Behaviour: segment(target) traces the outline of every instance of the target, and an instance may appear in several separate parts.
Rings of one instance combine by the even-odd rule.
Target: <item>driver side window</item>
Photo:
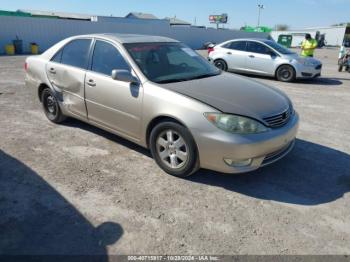
[[[92,71],[96,72],[110,76],[112,72],[112,70],[117,69],[121,69],[130,71],[130,67],[118,50],[112,45],[104,41],[97,40],[95,44],[92,60],[91,69]]]

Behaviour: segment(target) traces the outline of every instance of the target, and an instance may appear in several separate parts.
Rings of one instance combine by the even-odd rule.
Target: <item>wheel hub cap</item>
[[[162,162],[167,166],[173,169],[178,169],[184,166],[188,160],[188,147],[181,135],[175,131],[171,130],[164,131],[158,136],[156,144],[157,148],[157,152]]]

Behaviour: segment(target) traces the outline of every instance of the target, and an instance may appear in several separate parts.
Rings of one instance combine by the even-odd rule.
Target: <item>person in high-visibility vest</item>
[[[314,55],[314,50],[317,48],[318,44],[316,40],[312,38],[310,34],[306,34],[304,39],[301,45],[302,53],[301,51],[301,56],[306,57],[313,57]]]

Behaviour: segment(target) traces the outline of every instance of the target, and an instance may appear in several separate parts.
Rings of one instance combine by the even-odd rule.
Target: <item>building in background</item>
[[[272,32],[272,28],[265,26],[251,27],[253,26],[245,26],[240,29],[241,30],[247,32],[263,32],[268,33]]]
[[[346,32],[350,33],[350,28],[345,25],[343,26],[319,27],[300,29],[295,30],[277,31],[272,31],[270,34],[273,39],[278,42],[281,40],[281,37],[286,37],[291,38],[291,47],[299,47],[304,39],[305,38],[305,34],[309,33],[313,38],[317,39],[321,47],[325,45],[326,46],[338,46],[342,45],[346,38]]]
[[[83,21],[97,21],[97,16],[95,15],[84,14],[70,13],[65,12],[47,11],[32,10],[24,9],[20,9],[16,11],[19,13],[23,13],[30,14],[31,17],[42,18],[64,19],[78,20]]]
[[[138,19],[158,19],[157,17],[152,14],[147,13],[135,12],[131,12],[125,16],[125,18]]]
[[[191,26],[191,23],[185,21],[177,18],[175,17],[171,18],[168,17],[164,18],[164,19],[170,22],[168,23],[172,26]]]
[[[24,10],[19,10],[15,12],[0,11],[0,53],[5,53],[5,46],[17,44],[17,47],[21,45],[24,48],[16,48],[26,53],[31,52],[32,45],[39,46],[39,52],[42,52],[61,40],[71,36],[84,34],[101,33],[123,33],[134,34],[155,35],[169,37],[183,42],[194,49],[202,48],[204,43],[211,42],[220,43],[228,40],[247,37],[264,38],[268,38],[269,34],[265,33],[249,32],[245,32],[237,30],[220,30],[197,26],[193,26],[189,23],[180,19],[158,19],[153,14],[135,13],[130,13],[125,17],[103,16],[87,14],[81,14],[58,12]]]

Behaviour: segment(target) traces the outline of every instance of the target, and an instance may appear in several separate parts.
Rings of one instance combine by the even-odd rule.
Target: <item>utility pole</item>
[[[259,4],[258,2],[258,22],[257,27],[261,26],[260,25],[261,11],[266,7],[262,4]]]

